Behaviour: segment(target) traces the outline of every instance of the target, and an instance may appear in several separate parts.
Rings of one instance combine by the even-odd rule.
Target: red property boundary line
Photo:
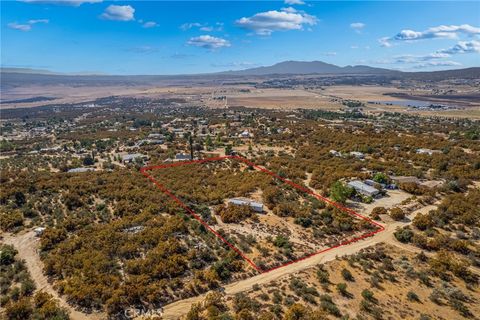
[[[297,184],[270,171],[240,156],[224,156],[220,157],[215,157],[197,160],[185,161],[161,165],[141,167],[140,172],[181,207],[187,211],[191,215],[208,230],[211,232],[230,248],[240,255],[246,261],[257,271],[261,273],[266,273],[286,266],[309,258],[314,256],[358,241],[374,235],[385,230],[385,227],[379,223],[327,198],[315,193],[310,189]],[[148,172],[152,170],[174,167],[190,164],[224,160],[227,159],[234,159],[242,162],[283,182],[293,187],[343,211],[349,214],[357,217],[379,228],[371,232],[368,232],[352,239],[344,241],[334,246],[314,252],[295,260],[267,269],[263,269],[257,265],[240,250],[228,241],[221,235],[211,227],[195,212],[184,203],[163,185],[153,178]]]

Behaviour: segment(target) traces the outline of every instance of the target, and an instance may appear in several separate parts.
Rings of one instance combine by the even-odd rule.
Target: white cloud
[[[297,13],[298,11],[298,10],[292,7],[284,7],[286,8],[282,8],[281,11],[291,13]]]
[[[450,57],[450,55],[449,54],[439,53],[431,53],[433,54],[423,55],[410,55],[410,54],[394,56],[394,63],[416,63],[424,61],[429,61],[441,59]]]
[[[19,0],[19,1],[28,3],[49,4],[63,5],[72,6],[80,6],[81,4],[88,3],[100,3],[104,1],[102,0]]]
[[[185,31],[195,27],[202,27],[202,24],[200,23],[195,22],[193,23],[185,23],[180,26],[180,30],[181,29]]]
[[[101,16],[103,19],[121,21],[130,21],[135,19],[134,16],[135,9],[132,6],[128,5],[118,6],[120,5],[109,5],[102,14]]]
[[[316,17],[302,12],[292,12],[271,10],[273,11],[261,12],[249,17],[243,17],[236,21],[236,25],[243,28],[251,30],[260,35],[269,35],[275,31],[302,30],[304,25],[315,25],[318,20]]]
[[[32,19],[27,22],[28,23],[22,24],[20,24],[16,22],[14,22],[7,24],[8,27],[12,29],[26,32],[31,30],[33,25],[35,24],[42,23],[49,23],[49,20],[47,19]]]
[[[142,24],[143,29],[144,28],[151,28],[156,27],[159,25],[156,22],[152,21],[148,21]]]
[[[11,29],[22,31],[26,32],[31,30],[31,25],[29,24],[19,24],[15,22],[11,22],[13,23],[9,23],[7,26]]]
[[[300,0],[285,0],[284,3],[288,5],[304,5],[305,3],[304,1]]]
[[[380,59],[373,62],[377,64],[400,65],[404,65],[409,66],[405,69],[420,69],[437,67],[458,66],[462,66],[459,62],[448,60],[444,60],[450,57],[450,54],[437,51],[437,52],[425,55],[415,55],[409,54],[393,56],[391,59]]]
[[[417,31],[406,29],[401,31],[392,37],[384,37],[378,40],[382,46],[388,47],[392,46],[391,41],[412,41],[425,39],[444,38],[448,38],[453,39],[458,38],[459,34],[472,35],[480,35],[480,28],[472,26],[468,24],[463,24],[461,25],[441,25],[436,27],[432,27],[424,31]]]
[[[413,68],[418,69],[422,69],[432,67],[438,67],[457,66],[461,66],[462,64],[458,62],[452,61],[429,61],[429,62],[418,64],[413,66]]]
[[[456,54],[475,53],[480,53],[480,41],[473,40],[471,41],[460,41],[455,45],[447,49],[442,49],[430,54],[424,55],[410,55],[412,54],[394,56],[392,60],[388,61],[388,63],[403,64],[410,64],[421,63],[416,66],[450,66],[459,65],[458,62],[444,60]]]
[[[327,56],[336,56],[337,54],[337,52],[325,52],[323,53],[322,54],[322,55]]]
[[[353,29],[357,32],[359,33],[365,28],[366,24],[361,22],[353,22],[355,23],[351,23],[350,26]]]
[[[390,38],[388,37],[383,37],[379,39],[378,40],[378,41],[382,47],[392,47],[392,44],[390,42]]]
[[[49,23],[49,20],[47,19],[32,19],[28,21],[28,24],[33,25],[33,24],[42,23]]]
[[[473,40],[471,41],[461,41],[452,47],[447,49],[442,49],[437,52],[449,55],[447,54],[452,54],[473,53],[480,53],[480,41]]]
[[[193,37],[188,40],[187,44],[191,46],[194,46],[203,48],[211,50],[219,49],[225,47],[230,47],[231,45],[229,41],[225,39],[211,36],[209,35],[202,35],[198,37]]]
[[[207,23],[201,23],[195,22],[191,23],[185,23],[180,26],[180,27],[184,32],[193,28],[197,28],[201,31],[208,32],[217,31],[221,31],[223,30],[223,26],[224,24],[220,22],[215,23],[214,25],[210,25]]]

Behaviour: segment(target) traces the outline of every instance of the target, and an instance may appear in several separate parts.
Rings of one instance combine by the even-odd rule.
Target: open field
[[[301,89],[257,89],[253,88],[247,93],[241,93],[227,94],[228,100],[228,104],[232,106],[241,106],[258,108],[281,109],[294,109],[298,108],[315,109],[338,110],[341,108],[341,104],[335,101],[330,97],[326,95]]]
[[[209,108],[244,107],[280,110],[307,109],[312,109],[338,111],[344,109],[343,100],[350,100],[365,102],[364,111],[373,113],[392,112],[412,113],[424,116],[465,117],[480,119],[480,103],[475,99],[477,91],[474,87],[458,85],[439,85],[433,88],[413,85],[401,87],[397,85],[329,85],[312,88],[301,86],[294,86],[282,88],[261,87],[262,83],[258,78],[246,79],[241,83],[235,84],[213,79],[207,79],[203,82],[198,79],[190,79],[186,78],[171,82],[164,80],[159,80],[149,83],[147,81],[124,84],[119,83],[92,85],[87,82],[80,85],[68,84],[49,84],[39,85],[35,84],[21,85],[3,88],[2,93],[2,101],[20,101],[12,103],[3,103],[1,108],[27,108],[48,105],[91,103],[96,99],[113,96],[122,96],[128,98],[165,99],[182,99],[191,104],[201,104]],[[414,109],[399,105],[394,103],[402,99],[407,99],[449,104],[458,107],[455,109],[430,111]],[[43,100],[22,103],[21,99],[35,99],[43,97],[54,98],[48,102]],[[454,90],[456,94],[445,95],[434,93],[440,90],[447,92]],[[371,104],[370,101],[380,101],[386,103]],[[386,105],[387,101],[394,105]]]

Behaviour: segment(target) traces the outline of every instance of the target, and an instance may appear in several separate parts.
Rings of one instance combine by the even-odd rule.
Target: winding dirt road
[[[96,320],[105,319],[107,315],[101,314],[89,314],[78,311],[68,304],[64,297],[60,296],[50,283],[47,278],[43,273],[43,264],[37,251],[39,244],[38,238],[35,235],[34,231],[30,231],[26,233],[14,235],[8,234],[3,234],[3,242],[14,246],[18,252],[18,257],[24,260],[34,282],[35,282],[37,291],[43,291],[50,294],[59,301],[60,306],[67,309],[72,320]]]
[[[241,292],[250,291],[255,284],[259,285],[268,283],[279,279],[288,275],[293,274],[318,265],[324,263],[334,260],[339,257],[355,254],[361,250],[380,243],[387,243],[403,247],[403,245],[396,240],[393,234],[397,227],[402,227],[411,224],[411,220],[419,213],[425,213],[431,210],[436,209],[436,205],[429,205],[415,211],[410,214],[410,220],[403,222],[392,222],[384,225],[385,231],[378,233],[371,237],[336,248],[287,266],[254,276],[250,278],[242,280],[229,284],[224,287],[226,295],[231,296]],[[163,307],[163,317],[168,320],[172,319],[176,319],[187,314],[192,304],[202,302],[208,293],[198,296],[178,301]]]
[[[413,246],[404,244],[396,241],[393,234],[396,228],[405,226],[411,224],[411,220],[419,213],[425,213],[436,208],[436,205],[429,205],[410,213],[410,221],[392,222],[384,224],[385,230],[371,237],[345,245],[336,248],[295,263],[280,268],[229,284],[224,287],[226,296],[231,296],[241,292],[250,291],[255,284],[259,285],[268,283],[289,275],[294,274],[309,268],[334,260],[339,257],[355,254],[361,250],[366,248],[383,242],[397,246],[409,251],[420,252],[421,250]],[[18,235],[3,234],[3,242],[12,245],[18,250],[20,259],[24,259],[33,279],[37,286],[37,290],[43,290],[49,293],[59,301],[60,305],[68,310],[72,320],[94,320],[105,319],[107,315],[98,313],[92,314],[84,313],[75,309],[67,303],[64,297],[59,295],[43,273],[43,265],[37,252],[38,244],[38,239],[33,231]],[[163,319],[176,319],[187,314],[190,309],[192,304],[202,302],[207,293],[202,295],[178,301],[163,307]],[[479,270],[474,270],[475,272],[480,274]]]

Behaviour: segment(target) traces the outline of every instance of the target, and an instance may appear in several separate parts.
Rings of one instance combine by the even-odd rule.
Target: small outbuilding
[[[177,153],[175,156],[175,161],[185,161],[192,160],[192,158],[190,154],[184,153]]]
[[[228,200],[228,203],[236,205],[243,205],[251,207],[253,210],[260,213],[263,212],[263,204],[259,202],[258,202],[251,199],[245,198],[238,197],[240,198],[233,198]]]
[[[353,151],[349,153],[350,155],[355,157],[359,159],[364,159],[365,156],[364,155],[362,152]]]
[[[42,235],[44,232],[46,228],[44,227],[38,227],[34,229],[35,234],[37,237]]]

